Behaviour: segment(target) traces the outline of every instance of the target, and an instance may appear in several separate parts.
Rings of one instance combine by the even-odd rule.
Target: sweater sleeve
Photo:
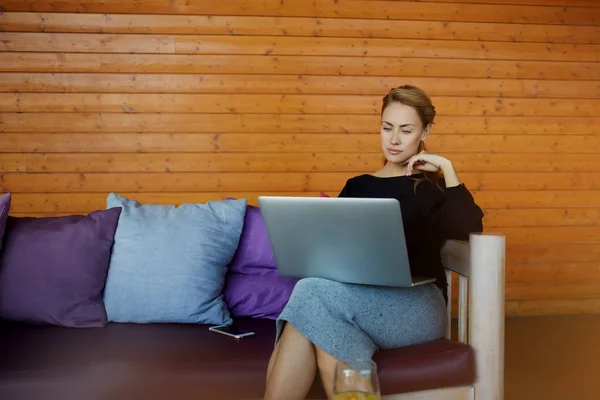
[[[339,197],[351,197],[350,190],[350,180],[348,180],[345,185],[342,189],[338,196]]]
[[[443,239],[469,240],[469,233],[479,232],[483,231],[483,221],[484,214],[480,207],[476,204],[472,195],[463,183],[457,186],[445,188],[445,194],[444,199],[437,211],[437,218],[439,222]]]

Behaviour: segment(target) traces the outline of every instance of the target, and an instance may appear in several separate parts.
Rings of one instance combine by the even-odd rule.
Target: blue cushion
[[[247,200],[224,200],[209,202],[205,204],[184,204],[178,207],[169,205],[145,205],[112,193],[107,197],[107,208],[122,207],[115,236],[104,296],[104,300],[109,321],[140,323],[165,322],[214,324],[231,324],[231,318],[222,294],[227,266],[234,255],[241,235]]]

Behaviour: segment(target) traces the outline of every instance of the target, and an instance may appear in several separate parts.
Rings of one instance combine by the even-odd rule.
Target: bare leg
[[[277,359],[279,351],[281,347],[281,337],[280,339],[276,344],[273,352],[271,356],[268,364],[266,381],[267,385],[268,385],[275,361]]]
[[[333,388],[335,369],[336,364],[338,360],[332,356],[328,353],[315,346],[317,363],[320,372],[321,380],[328,398],[328,399],[332,399],[333,395]]]
[[[301,400],[305,399],[308,392],[314,381],[316,374],[316,362],[315,349],[312,343],[307,339],[295,328],[288,322],[284,328],[276,348],[273,353],[267,373],[267,382],[264,400],[282,400],[280,399],[292,400],[296,399]]]

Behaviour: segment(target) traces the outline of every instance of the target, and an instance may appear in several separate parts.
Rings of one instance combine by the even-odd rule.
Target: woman
[[[365,174],[349,179],[339,196],[346,197],[396,198],[400,201],[412,275],[435,277],[437,282],[412,288],[386,288],[342,283],[316,278],[304,279],[298,282],[285,308],[277,320],[277,342],[268,366],[265,400],[304,399],[313,382],[318,369],[327,395],[331,398],[335,365],[338,360],[345,362],[355,358],[370,359],[376,350],[406,346],[443,337],[446,329],[446,279],[440,256],[441,247],[446,239],[468,239],[470,232],[481,232],[483,213],[457,175],[449,159],[425,152],[425,141],[430,132],[435,115],[435,109],[426,93],[412,85],[392,89],[383,99],[381,119],[381,147],[385,160],[384,166],[372,174]]]

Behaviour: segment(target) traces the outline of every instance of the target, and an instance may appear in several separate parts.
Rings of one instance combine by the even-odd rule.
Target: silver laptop
[[[418,277],[411,276],[402,220],[400,205],[396,199],[297,197],[261,196],[259,202],[278,267],[281,276],[302,278],[309,277],[318,277],[341,282],[381,286],[408,287],[434,282],[436,278]]]

